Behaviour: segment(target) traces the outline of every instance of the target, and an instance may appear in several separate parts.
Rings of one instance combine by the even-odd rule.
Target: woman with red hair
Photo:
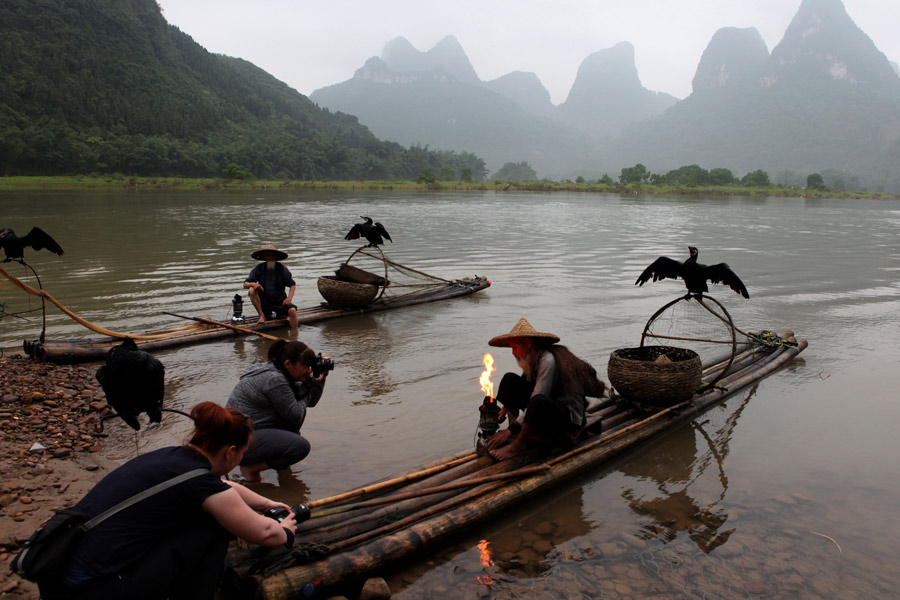
[[[147,489],[193,471],[197,474],[148,497],[110,516],[84,535],[69,566],[56,583],[40,585],[42,597],[48,599],[155,599],[176,598],[193,599],[212,598],[230,539],[236,536],[255,544],[274,547],[292,544],[296,522],[292,513],[280,523],[259,513],[277,507],[290,508],[285,504],[270,500],[222,477],[237,467],[252,440],[253,432],[252,422],[239,411],[203,401],[190,411],[195,427],[188,442],[180,446],[162,448],[136,457],[111,472],[78,502],[77,506],[90,519]]]

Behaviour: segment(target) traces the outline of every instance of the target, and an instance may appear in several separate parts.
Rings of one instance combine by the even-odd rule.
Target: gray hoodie
[[[226,407],[237,409],[252,419],[254,428],[259,429],[274,428],[298,432],[305,420],[307,408],[316,406],[322,394],[323,385],[310,378],[305,382],[292,382],[270,362],[253,364],[244,371],[226,403]]]

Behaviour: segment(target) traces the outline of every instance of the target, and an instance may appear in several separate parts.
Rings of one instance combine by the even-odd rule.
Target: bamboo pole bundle
[[[390,562],[409,555],[445,538],[474,523],[502,512],[514,503],[595,467],[602,461],[675,424],[689,419],[716,403],[773,372],[807,347],[806,340],[801,340],[796,347],[777,349],[763,356],[755,363],[756,367],[730,379],[727,389],[715,389],[696,396],[692,400],[666,409],[634,423],[625,422],[615,431],[609,431],[596,440],[589,440],[567,453],[547,462],[551,467],[549,471],[510,482],[489,483],[431,506],[420,514],[359,536],[343,539],[335,548],[340,552],[313,564],[291,567],[260,580],[259,591],[262,598],[275,599],[298,597],[306,583],[321,579],[320,586],[325,588],[356,578]],[[342,551],[354,547],[352,553]]]

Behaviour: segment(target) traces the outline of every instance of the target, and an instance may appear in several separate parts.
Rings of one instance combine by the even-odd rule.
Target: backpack
[[[31,581],[45,581],[63,574],[74,554],[77,547],[86,531],[85,526],[87,519],[80,509],[72,507],[57,512],[34,532],[25,543],[23,548],[10,564],[11,571]]]

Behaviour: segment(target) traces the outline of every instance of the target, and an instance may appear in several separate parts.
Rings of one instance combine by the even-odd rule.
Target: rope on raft
[[[79,316],[68,309],[44,290],[38,290],[30,286],[9,273],[0,266],[0,274],[14,285],[18,287],[27,293],[35,296],[44,298],[54,304],[64,313],[81,325],[99,334],[117,338],[129,338],[137,340],[152,340],[166,337],[168,334],[164,333],[158,334],[129,334],[113,331],[92,323]]]

